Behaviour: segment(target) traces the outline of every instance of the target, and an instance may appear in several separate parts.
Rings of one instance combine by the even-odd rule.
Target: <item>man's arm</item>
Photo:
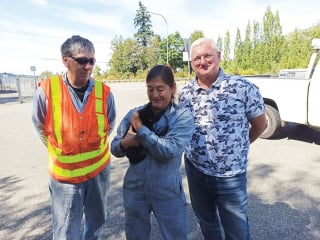
[[[32,121],[34,129],[36,133],[44,145],[47,147],[47,137],[45,133],[45,118],[47,109],[47,105],[46,100],[42,87],[38,87],[33,100],[32,120]]]
[[[265,113],[262,114],[254,118],[250,118],[249,121],[251,125],[250,132],[249,130],[249,135],[250,143],[253,143],[263,132],[266,128],[267,126],[267,121]]]
[[[112,132],[115,126],[116,118],[116,109],[114,97],[111,91],[109,94],[109,96],[107,102],[107,116],[109,124],[109,128],[110,127],[108,135],[110,135]]]

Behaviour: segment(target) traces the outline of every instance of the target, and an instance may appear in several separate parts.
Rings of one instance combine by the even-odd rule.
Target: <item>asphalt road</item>
[[[251,145],[248,170],[249,214],[252,235],[252,239],[271,240],[315,240],[320,238],[320,133],[301,125],[291,124],[282,130],[278,138],[270,140],[259,139]],[[26,98],[22,104],[0,94],[0,210],[0,240],[50,239],[51,234],[50,202],[47,182],[48,178],[46,162],[47,158],[46,149],[37,138],[33,131],[31,121],[31,101]],[[110,214],[105,230],[105,239],[120,240],[125,239],[124,232],[124,213],[122,203],[122,178],[129,162],[124,158],[120,159],[112,158],[112,168],[110,198]],[[117,83],[110,84],[116,99],[118,116],[118,123],[129,108],[142,104],[146,101],[146,91],[143,83]],[[189,240],[199,240],[203,239],[191,208],[185,175],[184,184],[188,200]],[[162,239],[156,221],[152,217],[152,240]],[[6,100],[1,102],[1,97],[6,97]],[[184,167],[180,168],[184,176]]]

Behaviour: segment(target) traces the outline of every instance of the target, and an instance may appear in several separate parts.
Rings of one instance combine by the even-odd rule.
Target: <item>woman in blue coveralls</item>
[[[125,213],[125,224],[126,240],[146,239],[150,238],[151,229],[150,216],[152,211],[159,224],[163,238],[169,240],[182,240],[187,239],[186,201],[180,171],[182,153],[187,143],[191,138],[194,127],[193,114],[185,108],[178,108],[174,101],[174,96],[176,92],[176,85],[172,71],[167,65],[156,65],[149,72],[146,79],[147,91],[149,103],[143,106],[130,110],[122,120],[117,130],[117,134],[111,144],[111,153],[117,157],[128,157],[130,164],[124,177],[123,194]]]

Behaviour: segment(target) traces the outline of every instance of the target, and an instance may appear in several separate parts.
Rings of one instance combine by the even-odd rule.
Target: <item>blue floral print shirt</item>
[[[257,117],[265,112],[265,106],[258,87],[243,77],[225,74],[221,67],[219,75],[216,81],[212,84],[210,89],[206,90],[200,87],[196,80],[192,80],[183,86],[179,94],[179,103],[182,107],[186,107],[193,112],[196,128],[191,140],[185,150],[185,158],[190,161],[198,169],[205,174],[218,177],[229,177],[246,171],[248,154],[250,142],[249,137],[249,119]]]

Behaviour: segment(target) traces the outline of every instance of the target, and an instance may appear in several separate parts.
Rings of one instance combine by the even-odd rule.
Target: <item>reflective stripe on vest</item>
[[[103,87],[101,82],[95,82],[94,92],[95,96],[95,109],[98,125],[98,133],[101,139],[99,149],[81,153],[72,155],[62,155],[62,149],[58,147],[54,147],[48,140],[49,164],[49,171],[53,178],[59,181],[64,181],[74,183],[79,183],[87,180],[97,175],[109,162],[111,154],[110,155],[108,137],[104,131],[105,127],[105,118],[103,106]],[[50,82],[53,125],[53,133],[57,142],[58,146],[62,146],[63,142],[61,130],[62,126],[61,89],[63,83],[61,77],[52,77]]]

